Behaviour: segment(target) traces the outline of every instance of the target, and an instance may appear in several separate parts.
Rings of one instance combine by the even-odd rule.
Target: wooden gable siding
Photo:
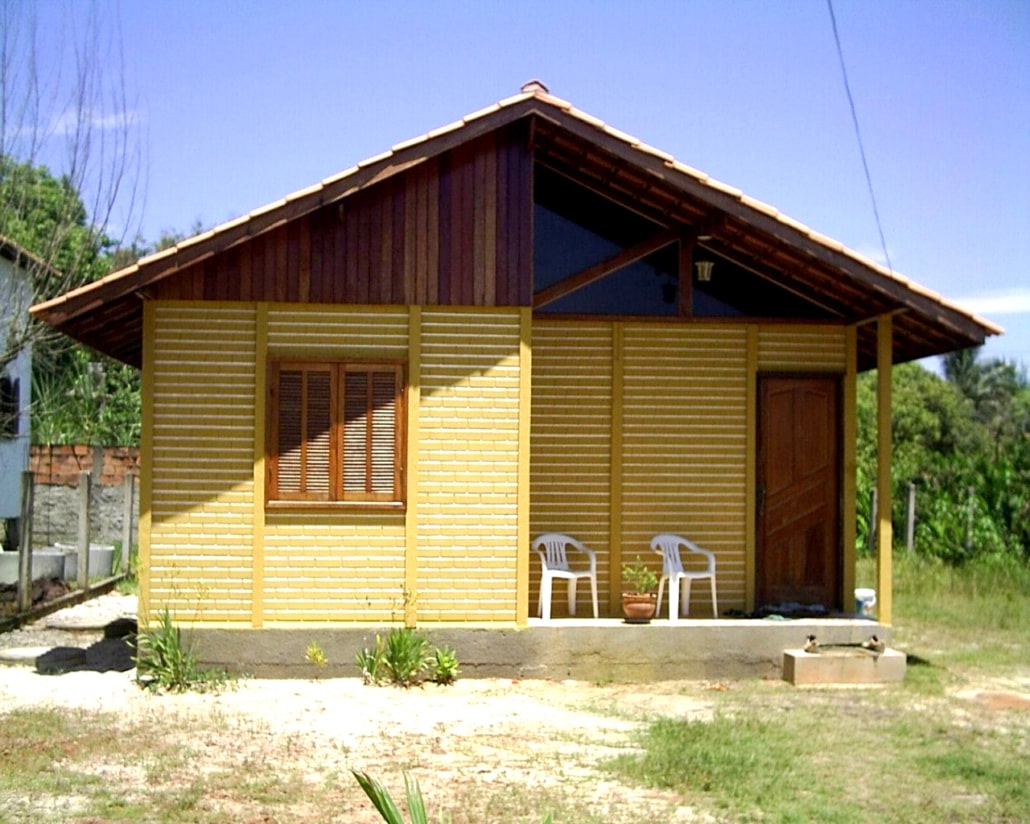
[[[417,574],[415,595],[419,621],[493,621],[516,622],[516,592],[519,545],[519,432],[521,411],[520,312],[426,310],[422,312],[421,369],[417,454],[418,475],[417,518]]]
[[[523,121],[483,136],[372,185],[343,199],[275,228],[169,276],[155,285],[154,296],[160,299],[358,304],[400,304],[493,307],[531,304],[532,165],[527,124]]]
[[[234,623],[251,621],[254,489],[253,468],[255,373],[255,314],[253,306],[158,305],[154,308],[153,369],[147,373],[153,416],[144,444],[149,444],[149,530],[141,529],[141,595],[152,617],[164,606],[181,620]]]

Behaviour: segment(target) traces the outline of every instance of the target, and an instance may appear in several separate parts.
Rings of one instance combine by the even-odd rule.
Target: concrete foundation
[[[861,649],[850,649],[828,650],[810,653],[800,649],[785,650],[783,656],[783,679],[796,686],[809,685],[852,685],[893,683],[903,680],[906,668],[906,655],[890,648],[877,655]]]
[[[631,625],[615,619],[559,619],[544,623],[534,618],[526,629],[466,625],[418,627],[434,647],[448,645],[456,651],[463,677],[495,677],[594,680],[626,682],[685,679],[781,678],[785,650],[798,648],[809,634],[817,634],[822,644],[863,642],[873,633],[890,642],[890,628],[869,620],[834,619],[766,620],[656,620],[646,625]],[[313,627],[305,628],[223,629],[183,629],[201,663],[259,677],[312,677],[316,670],[304,657],[309,644],[316,643],[325,653],[329,664],[316,671],[323,676],[358,676],[355,654],[365,648],[374,648],[376,633],[388,634],[390,626]]]

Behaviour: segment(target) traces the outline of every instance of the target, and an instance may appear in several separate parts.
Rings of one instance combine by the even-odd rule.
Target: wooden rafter
[[[533,299],[533,308],[540,308],[613,273],[637,261],[670,244],[679,240],[680,232],[679,228],[671,228],[660,232],[628,248],[605,260],[584,269],[536,293]]]

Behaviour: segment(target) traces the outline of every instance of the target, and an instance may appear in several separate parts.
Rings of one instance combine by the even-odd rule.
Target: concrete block
[[[783,679],[794,685],[883,684],[903,681],[906,667],[906,657],[904,653],[888,648],[878,655],[859,649],[832,649],[811,653],[798,649],[785,650],[783,656]]]

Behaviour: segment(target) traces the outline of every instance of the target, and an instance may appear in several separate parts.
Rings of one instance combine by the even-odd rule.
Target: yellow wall
[[[518,516],[520,381],[520,315],[518,311],[461,311],[428,309],[422,311],[421,354],[421,383],[418,450],[417,611],[421,621],[516,621],[516,570],[519,545]]]
[[[160,302],[149,307],[147,331],[152,364],[146,386],[145,443],[151,458],[145,480],[147,512],[141,523],[144,611],[151,615],[168,605],[180,620],[258,626],[337,621],[401,621],[412,603],[419,621],[482,620],[515,623],[517,554],[528,525],[518,528],[519,433],[528,415],[528,386],[521,373],[521,310],[440,311],[387,307],[374,308]],[[408,441],[411,500],[405,510],[374,508],[265,510],[263,489],[264,387],[257,386],[268,356],[400,358],[419,373],[408,378],[418,396],[408,399],[417,436]]]
[[[844,371],[847,351],[844,328],[776,325],[750,327],[756,353],[749,358],[749,327],[724,323],[664,324],[611,321],[565,321],[536,318],[533,330],[533,396],[531,482],[531,535],[557,530],[575,535],[599,552],[601,614],[619,615],[617,574],[620,563],[640,556],[659,568],[658,558],[650,554],[649,541],[657,532],[672,531],[684,534],[717,553],[720,609],[748,609],[753,536],[748,533],[753,508],[754,464],[746,459],[755,429],[753,391],[758,371]],[[710,597],[699,587],[692,599],[691,615],[710,615]],[[535,611],[539,588],[539,561],[531,559],[531,607]],[[589,592],[580,586],[576,614],[589,614]],[[553,599],[553,615],[565,615],[563,590]]]
[[[142,610],[151,615],[168,605],[180,620],[251,626],[348,621],[522,621],[527,607],[517,595],[528,590],[528,614],[536,614],[540,562],[527,556],[530,536],[552,530],[572,532],[599,552],[601,614],[617,614],[619,560],[649,555],[648,541],[657,531],[681,531],[718,553],[721,609],[750,607],[754,462],[747,459],[755,428],[754,387],[760,371],[845,371],[848,344],[842,327],[531,320],[526,309],[469,310],[395,307],[306,307],[290,304],[155,302],[147,305],[144,404],[144,489],[141,495]],[[408,507],[264,510],[264,364],[269,356],[364,356],[405,360],[409,365]],[[589,588],[580,586],[578,614],[589,615]],[[692,614],[705,615],[709,597],[699,590]],[[518,453],[531,419],[529,456]],[[554,615],[564,614],[560,591],[554,601]],[[519,511],[529,486],[529,517]]]
[[[143,467],[150,485],[140,504],[149,500],[149,537],[141,532],[144,598],[152,615],[166,605],[180,618],[249,623],[251,619],[252,537],[251,517],[254,503],[253,448],[255,337],[255,310],[250,306],[156,305],[150,314],[153,370],[146,378],[152,416],[147,439],[150,465]]]

